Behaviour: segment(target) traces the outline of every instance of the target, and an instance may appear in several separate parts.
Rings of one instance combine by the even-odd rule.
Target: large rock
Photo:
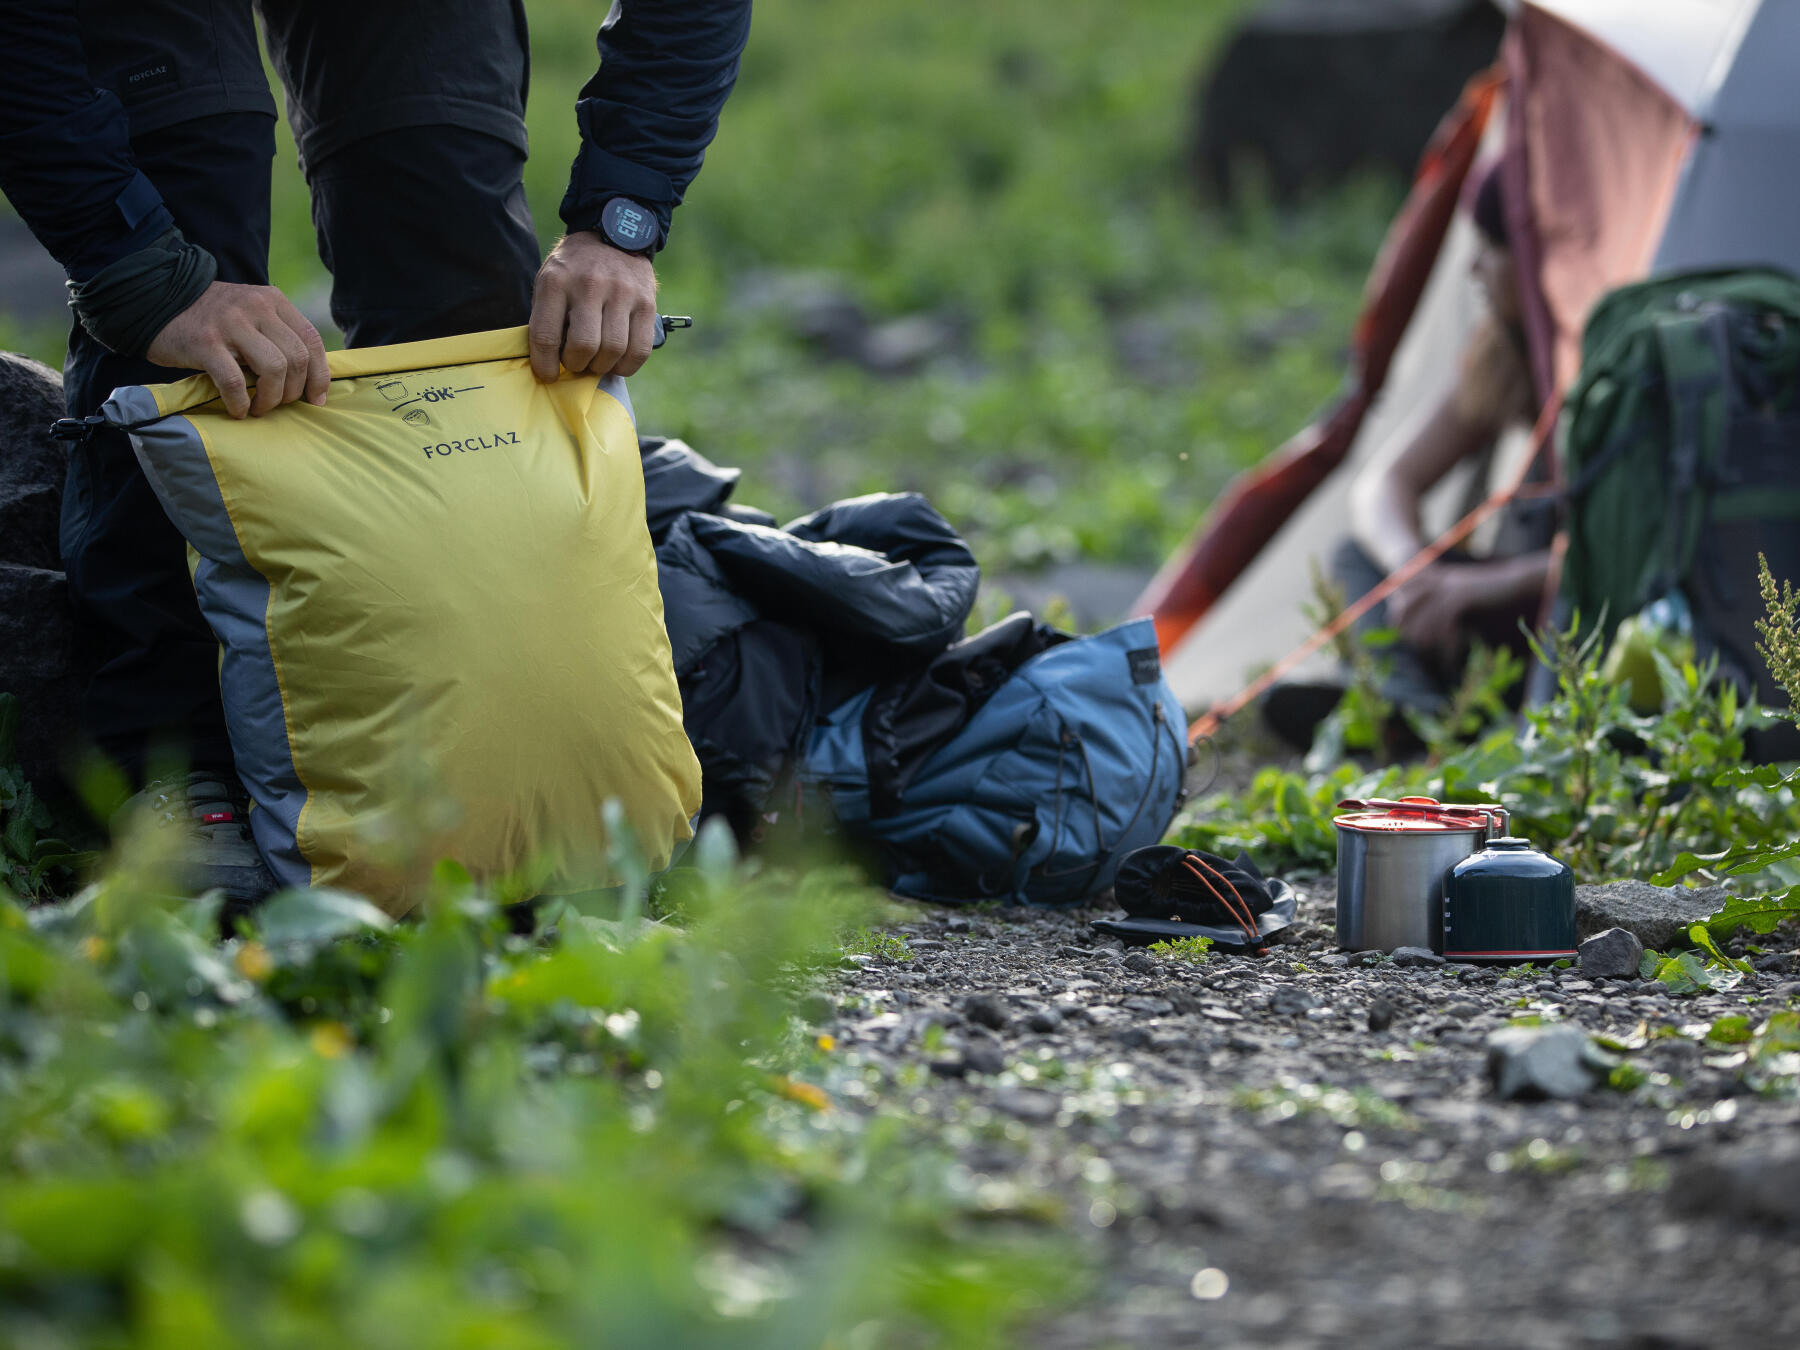
[[[26,358],[0,352],[0,692],[11,692],[21,699],[20,756],[29,778],[46,789],[53,788],[60,757],[74,737],[76,705],[82,680],[74,664],[72,621],[58,547],[58,521],[66,462],[63,446],[49,434],[49,426],[65,412],[58,373]]]
[[[1431,132],[1456,100],[1466,79],[1495,60],[1506,20],[1490,0],[1273,0],[1256,9],[1229,41],[1196,102],[1196,127],[1189,154],[1191,171],[1201,186],[1230,202],[1245,162],[1259,162],[1271,189],[1282,201],[1342,181],[1359,170],[1384,169],[1408,179]]]
[[[1641,881],[1623,881],[1596,886],[1576,887],[1576,913],[1578,938],[1585,939],[1615,927],[1635,935],[1645,948],[1663,950],[1686,943],[1686,928],[1709,917],[1725,903],[1729,894],[1721,887],[1690,889],[1679,887],[1657,887]]]
[[[38,568],[61,569],[57,526],[67,460],[62,445],[47,433],[51,424],[65,413],[60,375],[46,367],[25,357],[0,352],[0,562]]]

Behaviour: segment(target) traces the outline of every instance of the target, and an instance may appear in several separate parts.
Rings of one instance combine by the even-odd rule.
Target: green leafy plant
[[[915,955],[904,938],[869,927],[860,927],[845,937],[842,950],[847,955],[865,955],[892,962],[904,962],[913,960]]]
[[[454,866],[438,868],[422,920],[398,925],[357,896],[302,890],[277,895],[221,944],[217,902],[172,899],[158,877],[164,849],[150,831],[133,831],[95,883],[71,899],[29,908],[0,895],[0,1344],[157,1344],[176,1325],[184,1343],[364,1344],[661,1344],[703,1347],[847,1344],[866,1334],[891,1343],[983,1348],[1081,1285],[1076,1256],[1044,1227],[1056,1204],[1028,1189],[1008,1208],[976,1214],[939,1143],[907,1114],[861,1106],[862,1069],[801,1028],[810,971],[825,970],[881,906],[844,871],[764,872],[704,848],[678,885],[680,924],[650,918],[640,897],[578,897],[541,904],[529,928]]]
[[[1435,713],[1414,709],[1405,710],[1406,720],[1427,748],[1427,764],[1437,764],[1453,758],[1486,728],[1509,720],[1513,715],[1506,700],[1525,675],[1526,665],[1522,657],[1506,647],[1493,647],[1477,640],[1472,646],[1459,683],[1442,712]]]
[[[1790,829],[1783,834],[1734,840],[1712,853],[1681,852],[1655,882],[1666,885],[1700,871],[1714,877],[1753,876],[1770,870],[1791,883],[1780,893],[1731,898],[1706,923],[1711,934],[1722,937],[1742,928],[1764,935],[1785,921],[1800,919],[1800,881],[1791,865],[1800,859],[1800,833]],[[1800,594],[1789,581],[1778,587],[1765,558],[1759,555],[1759,583],[1768,616],[1755,625],[1764,640],[1757,647],[1790,703],[1776,716],[1800,721]],[[1751,807],[1785,806],[1795,801],[1800,770],[1773,765],[1731,765],[1714,778],[1714,787],[1734,793]]]
[[[1631,711],[1624,686],[1601,676],[1598,638],[1573,626],[1539,645],[1539,657],[1555,675],[1556,695],[1525,714],[1523,730],[1503,724],[1440,760],[1365,770],[1350,762],[1302,773],[1270,768],[1257,774],[1247,792],[1206,797],[1183,813],[1172,836],[1177,843],[1221,853],[1245,848],[1266,867],[1329,869],[1335,861],[1336,838],[1332,822],[1340,799],[1422,794],[1452,801],[1499,801],[1512,813],[1512,829],[1565,860],[1584,881],[1662,872],[1665,883],[1711,864],[1741,864],[1747,874],[1800,856],[1800,801],[1784,774],[1740,768],[1745,733],[1762,715],[1741,703],[1733,687],[1714,681],[1711,666],[1677,665],[1657,654],[1666,701],[1658,712],[1642,716]]]
[[[1210,959],[1214,939],[1201,935],[1191,935],[1159,941],[1148,945],[1147,951],[1161,959],[1201,965]]]
[[[1706,924],[1694,924],[1688,928],[1688,937],[1695,945],[1695,949],[1666,954],[1647,951],[1640,962],[1640,976],[1660,981],[1671,994],[1686,996],[1735,988],[1752,970],[1750,963],[1727,955],[1718,948]]]
[[[1790,702],[1786,714],[1791,721],[1800,715],[1800,594],[1792,580],[1783,580],[1778,586],[1764,555],[1758,554],[1758,576],[1760,593],[1765,605],[1766,616],[1755,625],[1762,640],[1757,647],[1777,684],[1788,694]]]

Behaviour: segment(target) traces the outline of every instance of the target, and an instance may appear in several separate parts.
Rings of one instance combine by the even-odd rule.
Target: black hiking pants
[[[528,53],[520,0],[383,0],[354,6],[339,0],[258,0],[273,63],[284,84],[310,194],[319,255],[332,274],[331,314],[350,346],[372,346],[524,324],[540,252],[522,186]],[[164,753],[202,767],[231,763],[218,692],[218,645],[199,613],[187,569],[185,542],[165,516],[122,433],[95,434],[71,453],[61,523],[61,544],[85,667],[94,671],[82,704],[86,736],[135,776]],[[215,254],[221,282],[267,284],[275,108],[265,79],[249,0],[88,0],[80,6],[90,71],[96,82],[119,93],[131,120],[133,152],[185,236]],[[103,349],[76,324],[64,369],[69,415],[89,416],[118,386],[169,381],[185,375]]]

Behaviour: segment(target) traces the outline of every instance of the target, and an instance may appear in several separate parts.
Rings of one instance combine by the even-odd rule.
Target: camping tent
[[[1576,374],[1581,329],[1590,308],[1608,289],[1659,271],[1704,266],[1772,263],[1800,273],[1800,98],[1793,97],[1792,73],[1800,59],[1800,0],[1526,0],[1516,6],[1503,48],[1504,110],[1487,124],[1486,140],[1501,152],[1534,376],[1543,395],[1559,393]],[[1344,532],[1349,479],[1354,471],[1399,451],[1454,377],[1456,353],[1478,310],[1465,276],[1474,238],[1460,219],[1425,242],[1440,246],[1418,305],[1385,303],[1412,316],[1381,382],[1357,392],[1364,373],[1353,372],[1348,450],[1327,446],[1318,474],[1346,460],[1315,492],[1305,480],[1273,511],[1266,499],[1247,511],[1244,490],[1228,492],[1220,509],[1139,599],[1138,612],[1155,614],[1171,681],[1189,708],[1207,707],[1231,694],[1251,670],[1279,659],[1308,633],[1300,608],[1309,593],[1309,573]],[[1443,193],[1426,172],[1394,228],[1418,245],[1416,198],[1427,189]],[[1396,279],[1378,263],[1368,305],[1380,308]],[[1236,575],[1223,577],[1217,560],[1226,554]],[[1383,258],[1408,241],[1391,237]]]

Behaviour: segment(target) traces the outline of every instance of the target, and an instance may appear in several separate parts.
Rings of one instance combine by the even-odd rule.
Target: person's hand
[[[324,345],[316,329],[280,291],[272,287],[214,281],[187,309],[168,322],[152,341],[145,355],[152,364],[179,369],[197,369],[212,377],[230,417],[259,416],[303,396],[312,404],[324,406],[330,383]],[[255,382],[254,396],[247,390],[247,373]]]
[[[1461,643],[1461,619],[1471,610],[1480,607],[1485,601],[1486,590],[1481,564],[1446,564],[1441,562],[1430,565],[1387,600],[1388,619],[1414,649],[1452,659]]]
[[[549,382],[557,379],[560,367],[573,373],[630,376],[642,367],[652,348],[656,310],[656,277],[650,259],[614,248],[593,231],[581,231],[563,237],[552,249],[536,278],[529,329],[531,366],[538,380]]]

